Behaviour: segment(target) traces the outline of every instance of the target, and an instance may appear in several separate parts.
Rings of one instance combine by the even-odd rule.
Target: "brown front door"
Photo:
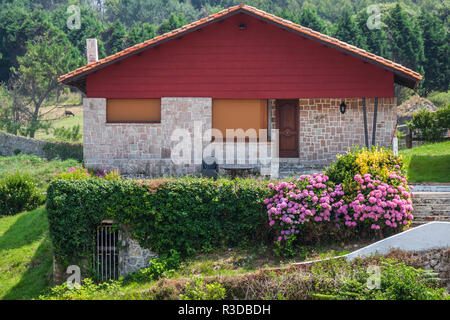
[[[279,156],[286,158],[297,158],[299,155],[299,129],[298,104],[298,100],[277,100],[276,105],[278,123],[279,133]]]

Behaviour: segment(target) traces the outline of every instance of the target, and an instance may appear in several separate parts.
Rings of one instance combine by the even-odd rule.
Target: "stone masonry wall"
[[[86,167],[94,169],[118,169],[124,174],[140,174],[158,176],[200,174],[202,150],[211,141],[207,137],[199,135],[203,140],[198,143],[192,142],[193,150],[190,158],[200,159],[197,163],[177,164],[171,160],[171,150],[179,141],[172,141],[171,137],[175,129],[187,129],[193,139],[196,135],[194,124],[201,124],[201,134],[212,127],[212,98],[190,98],[169,97],[161,99],[161,123],[140,124],[136,123],[106,123],[106,98],[89,98],[84,100],[84,157]],[[299,99],[299,147],[300,153],[298,159],[280,159],[281,162],[295,160],[299,165],[306,166],[328,165],[337,154],[346,152],[352,145],[365,146],[362,98],[323,98],[321,99]],[[378,103],[376,144],[388,147],[395,128],[396,118],[396,98],[379,98]],[[372,140],[372,128],[375,98],[367,98],[366,102],[368,134],[369,144]],[[276,127],[276,115],[275,100],[271,99],[271,129]],[[249,160],[259,156],[247,148],[245,163]],[[339,106],[343,100],[348,105],[345,114],[340,113]],[[226,157],[226,147],[222,155]],[[220,158],[218,163],[225,163]]]
[[[84,103],[84,159],[86,168],[111,170],[118,169],[125,174],[134,174],[138,173],[156,176],[174,174],[178,175],[199,173],[200,165],[191,164],[175,165],[170,158],[170,148],[177,142],[171,141],[171,134],[177,128],[188,129],[193,136],[194,123],[200,122],[204,130],[211,128],[212,98],[161,98],[161,123],[150,123],[146,124],[138,123],[106,123],[106,98],[85,98]]]
[[[46,157],[45,151],[44,153],[43,148],[48,142],[27,138],[5,133],[0,132],[0,155],[5,156],[15,156],[14,150],[20,150],[20,153],[25,154],[30,154],[35,155],[42,158]]]
[[[147,249],[141,247],[137,241],[132,238],[127,229],[126,226],[122,226],[120,234],[121,242],[121,246],[119,249],[119,276],[125,276],[130,273],[149,266],[149,262],[153,259],[158,257],[155,253]]]
[[[300,153],[299,162],[304,165],[308,165],[327,164],[334,160],[337,154],[346,152],[353,145],[365,146],[364,126],[363,117],[363,104],[361,98],[347,98],[332,99],[300,99],[299,102],[299,147]],[[390,145],[396,122],[396,98],[378,98],[376,144],[387,147]],[[367,98],[366,101],[367,123],[369,144],[370,146],[372,139],[373,118],[375,98]],[[345,101],[347,108],[345,114],[341,114],[339,108],[342,101]]]

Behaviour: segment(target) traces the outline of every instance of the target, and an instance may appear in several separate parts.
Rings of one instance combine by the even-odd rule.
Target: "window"
[[[212,127],[221,131],[224,139],[226,138],[226,129],[242,129],[245,131],[249,129],[255,129],[258,136],[259,136],[259,129],[268,129],[268,104],[267,100],[255,99],[213,99],[212,120]]]
[[[107,123],[160,123],[161,119],[161,99],[108,99],[106,109],[106,119]]]

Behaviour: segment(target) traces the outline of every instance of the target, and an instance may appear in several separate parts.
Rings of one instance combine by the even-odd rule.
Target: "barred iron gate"
[[[119,271],[118,269],[119,265],[119,254],[117,246],[119,241],[119,234],[118,230],[113,231],[112,221],[105,221],[97,228],[95,240],[96,240],[96,246],[94,256],[94,270],[96,270],[100,281],[106,281],[112,279],[118,279]]]

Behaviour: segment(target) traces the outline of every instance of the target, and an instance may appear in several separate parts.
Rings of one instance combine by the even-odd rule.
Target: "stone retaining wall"
[[[0,155],[5,156],[12,156],[16,155],[15,151],[17,150],[24,154],[28,154],[35,155],[44,159],[47,156],[43,150],[44,145],[48,143],[48,142],[23,137],[5,133],[0,132]]]

